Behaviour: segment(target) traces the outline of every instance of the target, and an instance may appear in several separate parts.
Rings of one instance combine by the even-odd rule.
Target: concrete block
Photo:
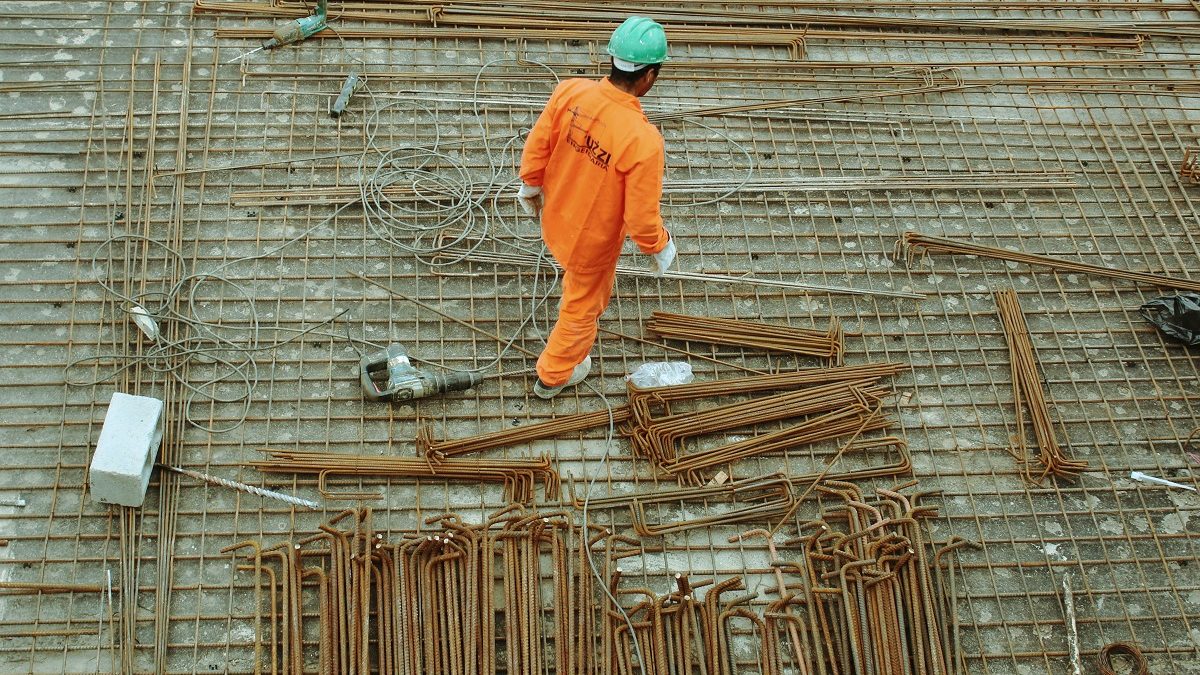
[[[159,399],[115,392],[112,396],[89,471],[89,490],[93,500],[103,503],[136,507],[142,505],[163,432],[163,402]]]

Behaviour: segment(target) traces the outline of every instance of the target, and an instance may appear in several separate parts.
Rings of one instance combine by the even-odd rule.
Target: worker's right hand
[[[541,187],[537,186],[532,186],[522,183],[516,195],[517,200],[525,214],[535,218],[539,216],[543,205],[543,192]]]

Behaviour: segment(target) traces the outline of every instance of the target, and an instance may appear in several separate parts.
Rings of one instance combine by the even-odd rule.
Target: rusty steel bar
[[[654,311],[644,325],[647,332],[661,338],[742,347],[828,359],[831,366],[838,366],[842,364],[844,335],[839,319],[831,316],[829,328],[825,331],[804,329],[731,319],[695,316],[658,311]]]
[[[1043,380],[1026,323],[1015,292],[1008,288],[994,294],[1010,357],[1018,435],[1017,459],[1024,464],[1026,477],[1032,482],[1040,482],[1048,476],[1071,479],[1087,469],[1087,461],[1071,459],[1057,441],[1043,387]],[[1039,451],[1037,459],[1043,469],[1036,477],[1029,467],[1032,462],[1026,455],[1024,415],[1027,408]]]
[[[1044,267],[1056,271],[1071,272],[1113,278],[1156,287],[1200,292],[1200,281],[1146,272],[1138,272],[1062,259],[1047,255],[1040,255],[980,245],[971,242],[938,237],[906,231],[896,245],[896,258],[903,257],[911,262],[927,254],[969,255],[1015,262],[1037,267]]]

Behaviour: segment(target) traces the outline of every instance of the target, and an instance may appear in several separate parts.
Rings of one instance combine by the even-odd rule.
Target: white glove
[[[676,247],[673,240],[669,238],[667,245],[659,252],[652,255],[656,265],[655,276],[662,277],[675,260],[677,253]]]
[[[541,187],[536,186],[532,186],[522,183],[517,193],[516,197],[519,204],[526,215],[533,217],[539,217],[543,204],[543,192]]]

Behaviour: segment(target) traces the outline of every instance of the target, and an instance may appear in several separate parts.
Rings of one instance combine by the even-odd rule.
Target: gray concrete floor
[[[166,397],[173,412],[164,459],[227,478],[316,498],[316,482],[285,480],[244,467],[265,447],[409,455],[421,419],[441,437],[458,436],[604,407],[590,389],[540,402],[521,372],[490,380],[472,392],[396,407],[369,403],[359,393],[356,349],[399,340],[419,357],[461,368],[494,360],[496,344],[362,283],[364,273],[536,351],[554,308],[530,303],[548,285],[527,271],[458,262],[439,266],[383,239],[429,247],[412,228],[434,226],[439,216],[408,203],[388,209],[394,222],[313,200],[313,190],[339,184],[356,192],[364,147],[438,146],[422,189],[454,194],[457,179],[513,181],[514,134],[531,124],[553,81],[537,66],[490,62],[515,57],[513,43],[462,38],[319,41],[252,57],[241,67],[224,63],[254,44],[227,31],[270,26],[271,20],[191,13],[191,2],[7,2],[0,10],[0,218],[1,445],[0,497],[26,499],[25,507],[0,506],[0,581],[87,584],[88,591],[0,597],[0,672],[114,672],[120,669],[121,617],[136,616],[135,667],[146,672],[252,671],[252,592],[221,547],[250,538],[270,542],[307,534],[344,504],[313,514],[184,479],[163,488],[156,477],[140,515],[113,512],[87,499],[84,474],[112,390]],[[814,327],[839,316],[846,326],[848,362],[897,360],[913,367],[896,380],[895,432],[908,440],[921,486],[945,490],[934,537],[967,536],[985,549],[964,555],[963,643],[972,673],[1063,673],[1066,645],[1057,588],[1063,573],[1074,577],[1084,655],[1118,639],[1139,643],[1157,673],[1200,673],[1200,584],[1195,493],[1140,485],[1128,479],[1130,469],[1197,485],[1183,439],[1200,424],[1198,353],[1163,339],[1135,310],[1159,291],[1112,280],[976,259],[933,257],[908,266],[892,258],[896,238],[907,229],[1129,269],[1197,276],[1199,188],[1176,174],[1185,149],[1200,146],[1194,40],[1151,36],[1139,51],[955,42],[809,41],[805,57],[815,62],[898,62],[915,70],[826,69],[789,63],[784,48],[686,45],[645,103],[652,110],[829,96],[960,82],[965,88],[663,123],[669,180],[704,179],[733,188],[746,178],[849,177],[877,184],[832,191],[735,191],[715,203],[694,205],[715,195],[672,195],[663,212],[679,244],[680,268],[929,294],[924,301],[785,292],[734,285],[621,279],[602,326],[633,335],[655,308]],[[1020,293],[1062,444],[1091,467],[1079,480],[1028,485],[1008,451],[1016,437],[1008,356],[991,293],[1011,286]],[[767,570],[766,549],[726,543],[734,527],[673,535],[625,567],[660,589],[674,571],[722,575]],[[426,514],[451,509],[473,518],[505,504],[499,488],[364,481],[338,488],[383,490],[375,525],[394,531],[416,528]],[[610,451],[600,434],[503,451],[509,456],[551,453],[563,475],[600,475],[603,494],[644,488],[654,473],[619,440]],[[123,312],[124,296],[159,305],[170,291],[183,300],[161,323],[172,335],[208,337],[210,352],[238,368],[199,359],[158,360]],[[884,189],[880,175],[1066,171],[1075,188]],[[597,345],[593,385],[613,402],[623,401],[624,375],[663,351],[605,337]],[[530,40],[520,56],[547,64],[561,77],[592,72],[585,42]],[[473,233],[536,237],[537,228],[503,199],[470,210]],[[339,123],[324,114],[348,67],[365,61],[370,85]],[[735,476],[817,467],[830,448],[740,463]],[[703,353],[752,367],[818,365],[723,349]],[[116,590],[137,579],[136,611],[108,601],[109,572]],[[511,351],[489,373],[519,371],[533,365]],[[740,79],[696,63],[735,59],[744,67]],[[396,160],[396,184],[411,185],[417,160]],[[734,371],[696,360],[698,378],[729,377]],[[991,16],[982,8],[943,12],[949,18]],[[1078,18],[1077,13],[1029,11],[1029,18]],[[1119,20],[1131,13],[1112,9],[1083,17]],[[1195,13],[1181,2],[1169,17],[1192,21]],[[958,65],[954,73],[921,71],[925,64]],[[748,58],[767,63],[750,74]]]

